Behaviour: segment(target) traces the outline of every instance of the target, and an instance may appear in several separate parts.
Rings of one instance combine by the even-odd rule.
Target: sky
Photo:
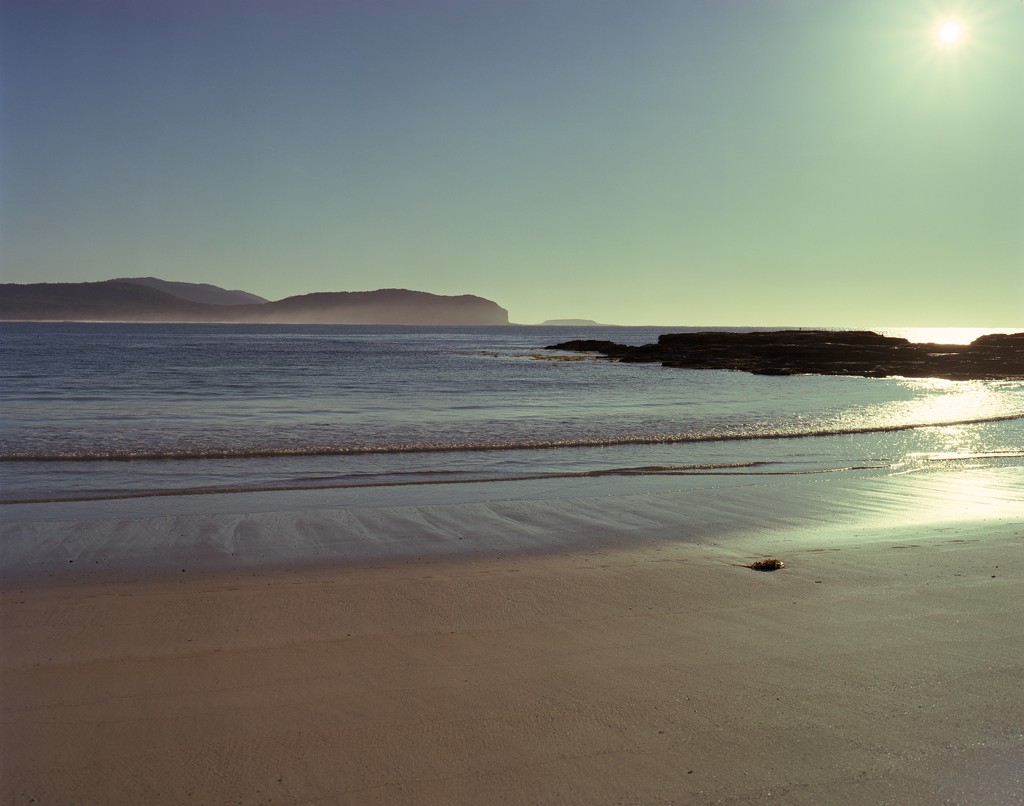
[[[618,324],[890,326],[1024,326],[1024,3],[1019,0],[213,0],[0,0],[0,277],[5,282],[78,282],[139,275],[241,288],[271,299],[311,292],[402,287],[442,294],[474,294],[498,301],[516,323],[575,317]],[[960,23],[950,44],[937,35],[942,22]]]

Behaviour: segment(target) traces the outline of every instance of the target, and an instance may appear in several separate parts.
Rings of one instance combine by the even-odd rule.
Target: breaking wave
[[[557,439],[531,439],[335,445],[298,445],[243,447],[192,447],[181,449],[122,449],[51,451],[0,451],[0,462],[67,462],[140,461],[345,456],[380,454],[509,451],[692,443],[795,439],[909,431],[914,430],[1024,420],[1024,413],[987,417],[932,422],[846,427],[742,429],[663,434],[614,435]]]

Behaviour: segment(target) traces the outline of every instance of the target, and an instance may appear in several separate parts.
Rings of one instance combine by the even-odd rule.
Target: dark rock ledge
[[[983,336],[968,345],[945,345],[912,343],[903,338],[889,337],[867,331],[784,330],[780,331],[674,333],[661,335],[655,344],[633,346],[598,340],[573,340],[549,346],[545,349],[598,353],[615,360],[634,363],[659,363],[667,367],[691,369],[728,369],[768,375],[817,374],[876,377],[897,376],[962,380],[985,379],[1024,379],[1024,332],[1004,335],[998,334]]]

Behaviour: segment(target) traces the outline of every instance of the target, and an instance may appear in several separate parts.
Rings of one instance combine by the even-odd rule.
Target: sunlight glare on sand
[[[1021,503],[1016,491],[1008,487],[1004,475],[979,467],[974,468],[966,467],[963,472],[955,474],[928,476],[928,482],[918,491],[917,506],[912,516],[918,523],[939,522],[947,523],[968,520],[979,520],[999,518],[1015,518],[1021,515]]]

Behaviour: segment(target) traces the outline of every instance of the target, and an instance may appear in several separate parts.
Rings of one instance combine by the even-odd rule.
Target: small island
[[[594,320],[586,319],[569,318],[567,319],[554,319],[542,321],[541,326],[603,326]]]
[[[602,340],[572,340],[549,346],[544,349],[597,353],[614,360],[633,363],[660,363],[666,367],[690,369],[726,369],[768,375],[812,374],[875,377],[896,376],[958,380],[995,379],[1024,379],[1024,333],[985,335],[966,345],[944,345],[913,343],[906,339],[886,336],[870,331],[781,330],[777,331],[675,333],[661,335],[656,343],[637,346],[624,345]]]

